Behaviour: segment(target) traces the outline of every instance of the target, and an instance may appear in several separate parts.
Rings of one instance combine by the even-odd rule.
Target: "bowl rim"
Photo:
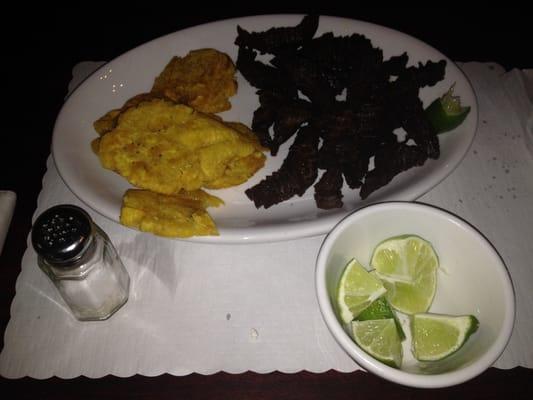
[[[324,239],[319,249],[316,261],[315,274],[315,285],[320,311],[326,325],[337,342],[359,366],[383,378],[393,382],[408,386],[423,388],[438,388],[456,385],[472,379],[486,370],[496,361],[506,348],[511,336],[515,319],[515,292],[509,271],[502,257],[486,236],[470,223],[464,219],[440,207],[419,202],[397,201],[386,201],[365,206],[355,210],[336,224]],[[353,221],[381,211],[393,209],[411,211],[424,211],[453,223],[474,237],[491,255],[496,261],[496,271],[500,274],[505,300],[503,325],[494,342],[485,353],[475,362],[459,370],[430,375],[416,374],[390,367],[378,361],[359,348],[343,328],[337,319],[327,290],[325,277],[326,263],[329,251],[338,237]]]

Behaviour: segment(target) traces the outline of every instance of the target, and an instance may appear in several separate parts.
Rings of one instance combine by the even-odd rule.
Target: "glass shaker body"
[[[48,276],[56,287],[74,315],[79,320],[106,320],[128,301],[130,278],[113,245],[106,234],[90,218],[83,210],[75,206],[61,205],[47,210],[36,220],[32,234],[33,245],[38,254],[38,265]]]

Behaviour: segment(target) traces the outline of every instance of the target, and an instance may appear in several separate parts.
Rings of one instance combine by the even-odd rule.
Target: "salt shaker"
[[[76,318],[83,321],[92,320],[106,320],[128,301],[130,278],[113,245],[106,234],[94,222],[84,210],[74,205],[57,205],[43,212],[35,221],[32,232],[32,244],[38,255],[38,265],[52,281]]]

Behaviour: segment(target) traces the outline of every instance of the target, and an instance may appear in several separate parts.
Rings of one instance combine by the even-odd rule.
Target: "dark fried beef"
[[[353,34],[349,36],[339,37],[335,36],[330,32],[314,39],[308,43],[298,51],[298,55],[312,60],[324,67],[340,70],[349,69],[362,60],[369,59],[382,58],[382,50],[373,47],[369,39],[362,35],[358,34]]]
[[[407,116],[404,121],[403,128],[407,133],[406,140],[413,139],[417,146],[423,149],[423,150],[428,157],[434,159],[438,159],[440,155],[440,147],[438,137],[434,128],[425,115],[421,102],[419,102],[419,107],[413,110],[411,114]]]
[[[259,96],[260,106],[254,113],[252,124],[252,128],[257,134],[263,146],[270,148],[272,155],[276,155],[279,147],[295,134],[302,124],[308,121],[312,114],[312,108],[310,102],[296,98],[289,98],[279,93],[266,91],[259,91]]]
[[[383,69],[386,74],[390,76],[398,76],[406,67],[408,60],[408,56],[406,51],[399,56],[395,56],[391,57],[383,63]]]
[[[363,146],[354,146],[351,150],[351,157],[345,160],[342,164],[342,173],[347,184],[351,189],[360,188],[364,178],[368,170],[369,163],[372,153],[371,149],[369,149]]]
[[[318,142],[319,138],[318,132],[309,125],[301,128],[294,142],[290,148],[287,156],[279,170],[268,176],[258,184],[245,191],[246,195],[252,200],[257,208],[261,207],[268,208],[282,201],[287,200],[296,195],[301,197],[305,192],[315,181],[317,177]]]
[[[411,79],[415,81],[417,86],[420,88],[427,86],[433,86],[444,78],[445,74],[446,60],[441,60],[437,62],[429,61],[425,64],[419,63],[417,67],[412,67],[406,68],[404,72],[399,74],[400,80],[407,79]]]
[[[363,199],[392,180],[395,175],[412,167],[423,165],[428,158],[438,158],[440,154],[438,137],[425,115],[418,93],[422,87],[433,85],[444,78],[446,61],[420,63],[407,68],[408,55],[404,53],[384,60],[382,50],[373,46],[369,39],[359,34],[337,37],[330,32],[313,39],[319,18],[307,16],[295,27],[273,28],[263,32],[248,32],[239,27],[236,43],[239,47],[237,67],[248,81],[258,89],[260,106],[254,113],[252,128],[258,135],[263,145],[269,148],[275,156],[280,146],[295,135],[295,140],[280,169],[245,192],[258,208],[262,206],[266,208],[295,196],[300,196],[314,183],[321,169],[321,177],[315,185],[315,200],[318,207],[328,209],[342,206],[342,188],[344,181],[351,189],[360,188],[359,195]],[[256,60],[257,52],[275,55],[268,64]],[[393,131],[402,127],[406,133],[405,139],[400,143]],[[369,162],[373,156],[375,168],[369,171]]]
[[[330,104],[335,100],[336,90],[332,88],[327,77],[323,72],[319,65],[309,59],[292,55],[277,56],[270,62],[275,66],[279,68],[285,76],[288,76],[302,94],[308,98],[315,104]]]
[[[319,168],[324,169],[335,168],[339,168],[346,158],[350,158],[349,152],[359,140],[357,133],[357,116],[354,110],[341,103],[337,103],[334,107],[330,108],[323,118],[315,123],[320,129],[322,141],[322,145],[319,151]]]
[[[396,143],[379,147],[374,156],[374,164],[375,168],[367,173],[365,177],[364,182],[360,190],[360,195],[362,199],[366,199],[370,194],[379,188],[384,186],[392,180],[397,174],[406,170],[412,167],[423,165],[427,158],[427,155],[423,148],[416,146],[411,146],[404,143]]]
[[[263,53],[277,54],[282,52],[286,52],[292,49],[296,49],[312,39],[318,27],[319,20],[319,16],[315,15],[313,16],[305,16],[297,26],[293,27],[272,28],[263,32],[248,32],[239,26],[237,27],[238,35],[236,39],[235,44],[240,47],[247,47],[255,49]]]
[[[312,111],[311,104],[303,100],[295,99],[291,101],[279,104],[279,111],[275,120],[273,128],[273,135],[270,148],[271,150],[271,154],[275,156],[279,149],[279,147],[295,134],[302,124],[306,122],[312,117]]]
[[[319,208],[326,209],[340,208],[343,204],[342,199],[342,193],[343,179],[341,169],[332,168],[325,171],[318,182],[314,185],[315,191],[314,197],[316,203]]]
[[[270,133],[270,129],[275,119],[275,114],[274,109],[267,107],[269,106],[260,105],[260,107],[256,109],[253,116],[252,125],[252,130],[257,136],[260,142],[264,147],[269,148],[272,146],[272,139]]]
[[[236,66],[241,73],[251,85],[259,89],[267,89],[271,91],[276,91],[285,92],[290,95],[291,94],[296,95],[296,87],[292,81],[287,76],[284,72],[272,66],[263,63],[256,60],[257,53],[251,49],[244,47],[239,47],[238,56]]]

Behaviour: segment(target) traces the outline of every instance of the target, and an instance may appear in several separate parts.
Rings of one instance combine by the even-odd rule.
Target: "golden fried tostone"
[[[146,232],[150,232],[160,236],[171,237],[183,237],[214,235],[218,235],[218,231],[213,221],[205,209],[209,207],[216,207],[224,203],[220,199],[200,190],[192,192],[181,192],[176,195],[166,195],[154,193],[147,190],[131,189],[124,194],[120,218],[121,224]]]
[[[135,96],[126,101],[126,103],[119,109],[115,109],[108,112],[103,116],[94,122],[93,126],[97,133],[101,136],[115,128],[119,117],[123,112],[130,108],[135,107],[144,101],[147,101],[159,98],[163,98],[163,96],[150,93],[143,93]]]
[[[156,78],[151,93],[162,95],[178,103],[185,104],[199,111],[207,113],[218,113],[232,108],[228,98],[237,93],[237,83],[234,77],[236,70],[234,64],[229,56],[214,49],[200,49],[191,51],[184,57],[173,57],[159,76]]]
[[[227,55],[211,48],[192,51],[183,58],[174,57],[156,79],[150,93],[143,93],[131,98],[119,109],[112,110],[94,122],[94,127],[100,136],[91,143],[92,149],[99,157],[103,165],[118,172],[134,185],[155,191],[133,189],[126,192],[123,201],[120,220],[124,225],[163,236],[186,237],[197,235],[218,235],[216,226],[205,209],[223,204],[222,200],[198,189],[202,186],[209,188],[222,188],[242,184],[265,164],[264,149],[259,143],[254,133],[243,124],[222,121],[219,117],[202,113],[216,113],[232,108],[228,98],[236,94],[235,66]],[[173,103],[183,103],[199,111],[183,106]]]
[[[189,52],[185,57],[173,57],[165,68],[155,80],[151,92],[138,94],[127,101],[121,108],[111,110],[94,122],[93,127],[101,136],[115,128],[119,115],[129,108],[137,106],[141,102],[158,98],[171,100],[178,103],[187,105],[199,111],[207,113],[215,113],[225,111],[231,108],[230,97],[237,93],[237,84],[234,77],[236,70],[234,65],[229,56],[214,49],[202,49]]]
[[[202,187],[211,188],[221,188],[242,184],[265,164],[264,149],[254,135],[243,125],[227,124],[215,117],[198,112],[189,107],[164,100],[156,99],[128,109],[121,114],[114,129],[102,136],[94,146],[103,166],[118,173],[127,179],[132,185],[164,194],[176,194],[183,190],[192,191]]]

